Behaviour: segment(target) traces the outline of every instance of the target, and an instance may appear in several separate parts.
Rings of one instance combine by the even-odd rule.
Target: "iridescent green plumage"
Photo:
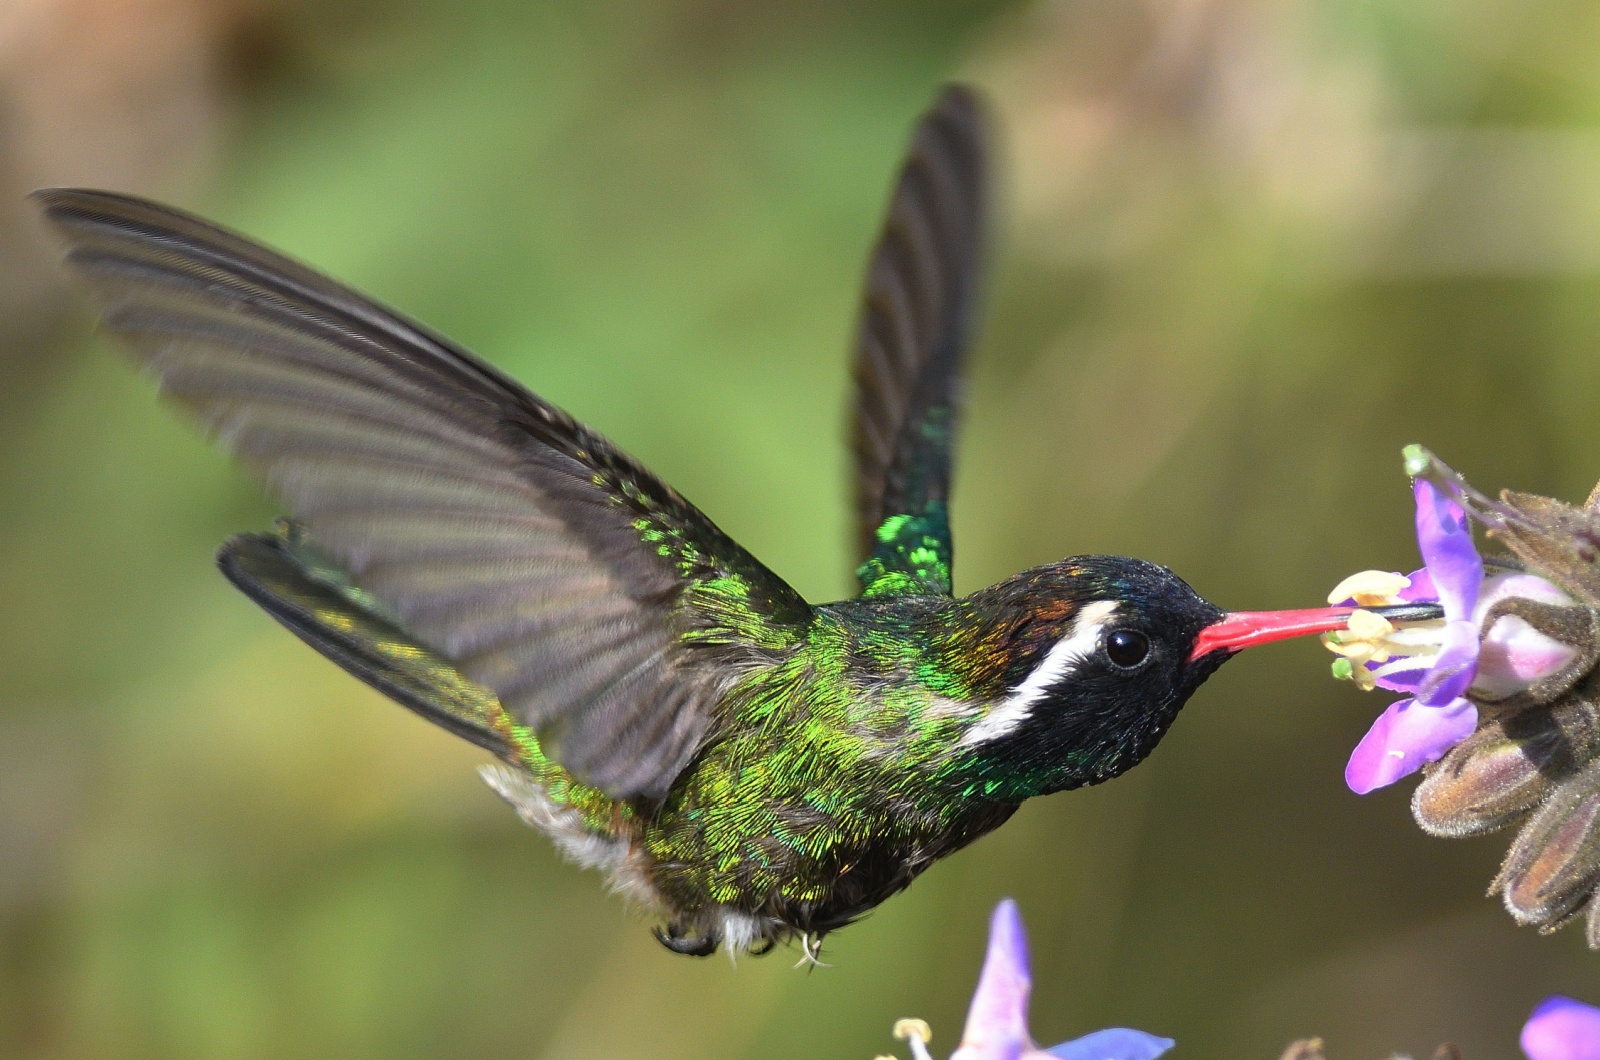
[[[952,590],[950,529],[948,515],[941,504],[922,514],[898,514],[888,517],[876,531],[873,549],[857,571],[863,597],[925,594],[950,595]]]
[[[240,536],[218,558],[229,578],[318,650],[420,714],[495,752],[528,781],[513,784],[490,772],[491,784],[576,858],[610,872],[619,886],[667,915],[669,942],[689,950],[729,935],[746,944],[771,942],[795,930],[820,938],[904,887],[927,865],[1003,822],[1027,796],[1105,779],[1143,757],[1171,717],[1153,713],[1146,728],[1116,724],[1096,740],[1066,733],[1062,752],[1046,747],[1029,761],[1007,750],[959,744],[984,707],[1023,681],[1037,649],[1073,617],[1062,590],[1099,596],[1163,588],[1160,569],[1132,563],[1122,586],[1089,568],[1066,563],[1039,569],[960,601],[926,595],[891,601],[868,598],[816,608],[803,636],[778,646],[772,665],[748,672],[722,700],[727,738],[714,740],[664,800],[617,798],[576,778],[543,752],[535,734],[503,710],[493,692],[464,679],[449,660],[415,642],[286,523],[274,534]],[[1015,607],[1025,597],[1058,603],[1028,612]],[[1215,614],[1201,606],[1198,625]]]
[[[931,863],[1003,822],[1025,797],[1104,780],[1140,761],[1226,650],[1193,656],[1195,637],[1221,615],[1167,570],[1120,557],[1089,557],[1038,567],[960,600],[952,597],[949,501],[960,375],[987,227],[984,119],[971,91],[949,88],[919,125],[871,262],[856,344],[856,441],[860,598],[813,607],[667,485],[611,443],[459,347],[314,271],[196,218],[142,200],[85,190],[40,193],[46,216],[66,242],[68,263],[102,305],[104,323],[179,402],[266,479],[294,516],[274,533],[241,535],[223,547],[218,562],[236,585],[319,652],[390,697],[497,755],[485,778],[527,821],[661,918],[663,942],[683,953],[766,947],[798,934],[808,945],[900,890]]]

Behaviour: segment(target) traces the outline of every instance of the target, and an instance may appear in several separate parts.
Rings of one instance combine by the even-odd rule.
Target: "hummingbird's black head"
[[[1127,557],[1093,556],[1072,558],[1017,574],[968,598],[981,629],[979,653],[987,653],[989,709],[970,724],[959,745],[970,754],[961,773],[994,794],[1016,799],[1107,780],[1138,763],[1154,748],[1188,698],[1236,649],[1226,646],[1196,652],[1203,630],[1220,625],[1226,616],[1165,567]]]

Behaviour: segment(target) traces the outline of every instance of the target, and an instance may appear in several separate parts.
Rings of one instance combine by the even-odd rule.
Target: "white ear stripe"
[[[1033,707],[1045,694],[1049,688],[1071,672],[1097,649],[1103,630],[1118,609],[1117,601],[1094,601],[1084,606],[1076,617],[1068,635],[1056,642],[1041,661],[1014,690],[993,705],[989,712],[964,734],[957,746],[971,746],[1007,735],[1027,720]]]

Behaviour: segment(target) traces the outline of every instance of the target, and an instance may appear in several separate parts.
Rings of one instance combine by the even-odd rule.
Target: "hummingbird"
[[[975,89],[948,85],[916,125],[868,266],[854,346],[854,446],[859,596],[814,606],[625,451],[460,346],[314,270],[191,214],[104,190],[45,189],[34,196],[103,320],[166,394],[263,479],[289,512],[272,531],[233,536],[216,557],[223,575],[282,625],[359,680],[496,757],[481,774],[526,822],[655,918],[659,941],[677,953],[762,952],[795,939],[813,962],[822,939],[908,886],[926,868],[1004,823],[1026,798],[1108,781],[1147,757],[1196,689],[1233,654],[1254,644],[1342,627],[1352,608],[1224,613],[1164,566],[1120,556],[1077,556],[1027,570],[963,597],[953,595],[949,501],[962,372],[990,229],[991,122]],[[1433,617],[1424,606],[1392,609],[1389,618]]]

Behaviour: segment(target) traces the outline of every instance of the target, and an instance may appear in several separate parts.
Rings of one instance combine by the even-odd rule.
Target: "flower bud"
[[[1507,910],[1518,921],[1552,931],[1589,900],[1600,877],[1600,759],[1560,785],[1519,833],[1491,890],[1501,891]]]
[[[1592,704],[1574,697],[1546,709],[1530,710],[1488,721],[1430,768],[1412,797],[1413,818],[1424,831],[1441,837],[1462,837],[1483,834],[1509,825],[1538,805],[1600,745],[1600,711]]]

